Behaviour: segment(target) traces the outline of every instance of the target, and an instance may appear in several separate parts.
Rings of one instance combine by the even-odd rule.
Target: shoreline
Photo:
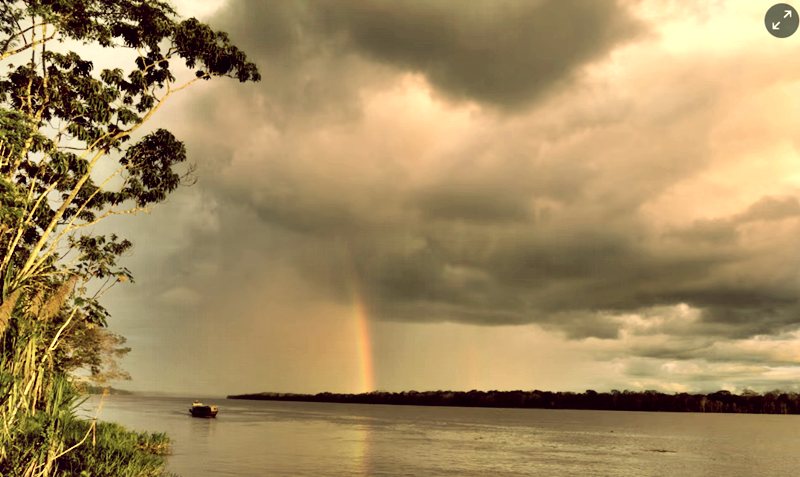
[[[395,393],[377,391],[369,393],[353,394],[320,393],[316,394],[303,394],[266,392],[249,394],[228,395],[226,399],[365,404],[402,405],[444,407],[471,407],[594,410],[621,411],[728,413],[761,414],[800,414],[800,393],[775,392],[762,395],[752,392],[736,395],[724,390],[709,394],[693,394],[683,393],[671,395],[652,391],[634,392],[630,391],[605,393],[600,393],[590,390],[585,393],[533,391],[472,391],[467,392],[440,391],[418,392],[414,391]]]

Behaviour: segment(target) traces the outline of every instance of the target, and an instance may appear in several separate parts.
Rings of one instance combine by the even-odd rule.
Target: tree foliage
[[[130,352],[131,348],[126,346],[126,338],[111,331],[107,328],[93,323],[84,317],[78,317],[64,334],[54,351],[55,362],[59,371],[75,376],[80,380],[97,385],[104,385],[110,382],[120,380],[131,380],[130,374],[120,367],[119,361]],[[57,328],[68,319],[68,313],[61,313],[53,328]],[[88,371],[88,376],[77,376],[82,370]]]
[[[167,98],[194,82],[227,75],[242,82],[260,80],[257,69],[223,32],[216,32],[194,18],[178,22],[172,19],[175,13],[166,3],[155,1],[62,0],[4,3],[5,35],[0,56],[5,63],[29,51],[32,59],[17,66],[9,63],[10,71],[0,82],[0,106],[4,107],[0,127],[9,132],[0,139],[0,174],[3,205],[1,277],[3,299],[19,287],[28,285],[60,258],[56,249],[66,236],[113,214],[149,211],[149,207],[162,201],[179,186],[181,177],[172,167],[186,160],[185,146],[168,131],[160,128],[129,145],[135,132],[158,110]],[[107,47],[132,48],[138,52],[134,68],[126,75],[122,68],[106,69],[95,75],[92,62],[71,51],[65,53],[46,48],[53,39],[93,41]],[[118,162],[118,170],[101,184],[94,183],[91,173],[107,157]],[[196,76],[183,84],[177,84],[170,63],[180,59]],[[85,243],[75,239],[65,251],[86,254]],[[113,190],[104,186],[115,176],[122,178],[122,184]]]
[[[0,464],[4,458],[2,442],[13,438],[14,425],[53,401],[61,383],[56,377],[78,367],[87,367],[98,379],[125,375],[113,368],[113,359],[127,352],[122,338],[103,330],[109,316],[98,300],[108,288],[121,281],[132,281],[131,273],[116,263],[133,245],[115,235],[92,235],[91,226],[112,215],[147,213],[193,175],[192,166],[182,175],[177,168],[188,159],[184,144],[163,128],[147,132],[143,126],[171,96],[195,82],[223,76],[244,82],[261,80],[257,69],[226,35],[193,18],[179,19],[170,4],[156,0],[22,0],[0,2],[0,351],[0,409],[3,421],[0,433]],[[131,52],[132,64],[97,71],[91,58],[79,54],[86,44]],[[49,475],[59,446],[44,446],[25,474]],[[107,177],[98,177],[102,171],[111,171]]]

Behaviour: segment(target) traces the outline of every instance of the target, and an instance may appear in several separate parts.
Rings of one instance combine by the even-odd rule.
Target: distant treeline
[[[88,385],[84,384],[76,384],[76,389],[83,394],[103,394],[105,387],[101,386]],[[114,388],[109,386],[107,394],[114,395],[133,395],[134,393],[130,391]]]
[[[490,391],[486,392],[473,390],[468,392],[437,391],[427,392],[414,391],[395,393],[378,391],[360,394],[346,394],[320,393],[315,395],[301,394],[267,393],[232,395],[226,397],[232,399],[318,402],[402,405],[519,408],[606,410],[666,412],[758,413],[763,414],[800,414],[800,393],[785,393],[777,390],[761,395],[753,391],[745,391],[740,396],[724,390],[709,394],[666,394],[654,391],[635,392],[614,390],[609,393],[599,393],[589,389],[585,393],[532,391]]]

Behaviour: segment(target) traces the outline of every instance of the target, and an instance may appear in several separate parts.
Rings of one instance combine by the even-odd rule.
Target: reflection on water
[[[190,420],[190,431],[191,441],[196,445],[207,445],[212,442],[215,434],[217,420],[213,418],[194,418]]]
[[[169,469],[184,477],[227,476],[465,476],[517,476],[521,475],[566,476],[705,476],[746,477],[793,475],[800,466],[800,420],[799,416],[577,411],[425,407],[223,400],[203,399],[204,403],[221,406],[216,419],[191,418],[187,409],[193,399],[110,396],[104,405],[99,418],[140,430],[167,432],[175,441]]]
[[[351,456],[350,460],[353,464],[352,471],[352,475],[364,476],[368,476],[372,475],[371,457],[371,444],[374,438],[371,424],[372,418],[359,416],[353,418],[353,423],[351,428],[344,429],[342,432],[342,439]]]
[[[362,433],[361,438],[362,445],[361,446],[361,466],[360,471],[361,475],[366,476],[372,475],[372,463],[371,444],[374,440],[372,427],[367,422],[360,431]]]

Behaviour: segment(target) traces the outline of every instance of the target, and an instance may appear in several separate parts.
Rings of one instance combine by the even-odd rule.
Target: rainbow
[[[370,324],[360,285],[360,282],[351,249],[347,246],[347,252],[353,307],[353,313],[356,342],[356,353],[359,365],[360,391],[364,393],[374,391],[374,373],[372,349],[372,338],[370,332]]]

